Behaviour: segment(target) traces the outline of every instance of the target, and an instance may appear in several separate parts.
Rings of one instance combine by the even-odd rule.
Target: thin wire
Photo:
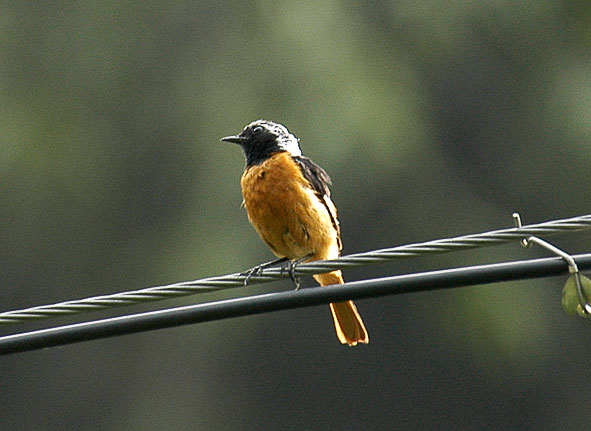
[[[482,233],[430,241],[344,256],[336,260],[316,261],[298,265],[294,272],[296,276],[322,273],[335,270],[385,262],[397,259],[444,253],[502,244],[535,235],[547,235],[591,229],[591,214],[578,217],[504,229]],[[0,324],[8,324],[57,316],[72,315],[86,312],[161,300],[244,286],[247,273],[236,273],[228,275],[194,280],[138,290],[63,302],[55,304],[32,307],[25,309],[0,313]],[[289,276],[289,273],[282,268],[270,267],[262,270],[249,278],[249,284],[269,282]]]
[[[564,260],[558,257],[547,258],[476,266],[396,276],[346,283],[342,285],[265,294],[148,312],[62,326],[0,337],[0,355],[8,354],[64,345],[80,342],[185,325],[310,306],[353,299],[358,299],[466,286],[498,282],[547,277],[567,273],[568,267]],[[574,256],[582,269],[591,269],[591,254]]]
[[[583,289],[579,271],[577,264],[572,256],[550,243],[535,236],[531,236],[521,241],[522,246],[527,248],[533,243],[559,256],[566,261],[569,267],[569,271],[574,277],[579,303],[582,309],[583,313],[587,315],[591,314],[591,306],[588,302],[583,291]],[[520,213],[513,213],[514,222],[516,227],[522,227]]]

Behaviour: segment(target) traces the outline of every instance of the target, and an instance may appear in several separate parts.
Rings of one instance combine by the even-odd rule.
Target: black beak
[[[231,143],[241,144],[247,139],[243,137],[238,135],[234,135],[236,136],[228,136],[220,139],[220,141],[230,142]]]

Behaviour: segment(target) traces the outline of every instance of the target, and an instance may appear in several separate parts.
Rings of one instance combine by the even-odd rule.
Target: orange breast
[[[304,177],[298,165],[286,151],[275,154],[260,164],[247,168],[241,179],[242,193],[249,220],[261,237],[270,247],[276,256],[297,259],[312,253],[316,259],[328,259],[338,257],[339,249],[337,242],[337,234],[327,210]]]

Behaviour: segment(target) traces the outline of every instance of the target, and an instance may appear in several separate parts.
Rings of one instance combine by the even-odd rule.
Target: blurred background
[[[525,224],[587,214],[591,206],[591,3],[584,1],[281,1],[171,1],[165,2],[17,2],[0,6],[0,309],[4,311],[244,270],[273,257],[248,223],[241,201],[239,178],[245,163],[240,148],[218,141],[259,117],[283,123],[301,139],[302,151],[331,173],[340,218],[345,254],[513,226],[511,213],[519,210]],[[591,349],[591,323],[562,313],[559,294],[567,276],[358,301],[372,344],[351,349],[338,344],[327,305],[139,334],[1,357],[0,426],[3,430],[388,429],[584,429],[590,421],[588,380]],[[346,280],[547,256],[545,251],[515,244],[345,271]],[[88,319],[294,288],[284,282],[83,316]],[[591,232],[552,237],[550,241],[572,253],[591,252]],[[0,328],[3,334],[78,321],[80,317]]]

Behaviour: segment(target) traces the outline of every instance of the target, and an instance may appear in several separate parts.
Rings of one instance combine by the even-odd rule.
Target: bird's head
[[[241,146],[245,154],[247,166],[258,164],[265,160],[273,153],[284,151],[288,152],[293,156],[302,156],[299,144],[299,139],[292,134],[286,127],[281,124],[263,120],[257,120],[247,125],[240,134],[222,138],[221,141],[236,143]]]

